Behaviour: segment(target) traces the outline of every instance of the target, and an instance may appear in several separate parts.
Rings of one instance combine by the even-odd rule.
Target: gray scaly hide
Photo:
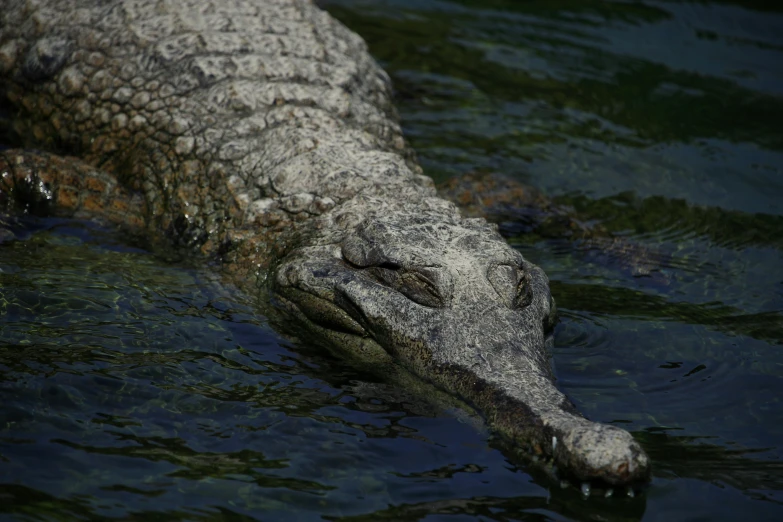
[[[260,284],[271,288],[280,307],[304,326],[364,363],[394,361],[413,374],[474,406],[502,438],[517,450],[553,459],[562,473],[582,481],[601,481],[616,485],[635,484],[649,478],[649,458],[626,431],[585,420],[554,384],[546,348],[555,313],[546,275],[505,243],[494,228],[481,219],[463,219],[452,204],[435,197],[431,180],[423,176],[404,140],[391,103],[389,77],[374,63],[361,39],[309,2],[297,0],[4,0],[0,14],[0,88],[11,111],[15,133],[24,143],[77,156],[143,202],[124,206],[113,182],[92,182],[104,177],[47,174],[40,179],[45,195],[75,216],[100,215],[124,224],[140,222],[147,234],[223,259],[226,275],[251,292]],[[76,185],[84,192],[98,183],[94,198],[68,198]],[[0,190],[13,197],[12,184]],[[8,160],[21,168],[26,160]]]

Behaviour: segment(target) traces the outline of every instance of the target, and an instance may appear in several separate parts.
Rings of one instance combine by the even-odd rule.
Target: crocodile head
[[[354,227],[339,243],[311,248],[285,261],[276,274],[276,293],[283,304],[338,347],[349,351],[371,363],[373,358],[390,356],[412,373],[477,408],[494,431],[522,453],[552,459],[561,474],[582,482],[600,482],[615,486],[646,482],[650,470],[648,458],[636,441],[625,430],[585,420],[554,383],[548,347],[556,314],[546,275],[506,243],[493,227],[478,219],[434,219],[418,212],[368,218]]]

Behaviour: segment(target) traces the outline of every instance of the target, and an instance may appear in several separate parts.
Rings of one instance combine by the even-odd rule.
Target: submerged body
[[[436,197],[431,180],[423,176],[402,136],[391,101],[388,76],[371,59],[361,39],[307,1],[286,0],[180,1],[146,0],[58,2],[10,0],[0,15],[0,87],[13,115],[14,133],[26,144],[79,156],[84,164],[10,151],[1,163],[0,202],[83,217],[98,217],[220,260],[229,279],[250,293],[269,288],[283,311],[343,351],[365,362],[392,360],[411,373],[475,407],[502,438],[522,450],[553,459],[563,473],[578,480],[628,485],[646,481],[650,470],[647,456],[626,430],[585,420],[554,384],[546,343],[556,314],[545,274],[510,247],[484,219],[463,218],[453,204]]]

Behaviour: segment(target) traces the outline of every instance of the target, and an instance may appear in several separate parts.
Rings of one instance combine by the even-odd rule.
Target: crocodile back
[[[306,0],[75,0],[6,0],[7,7],[0,12],[0,87],[13,108],[15,133],[28,145],[73,154],[117,176],[127,187],[145,194],[152,224],[165,230],[184,220],[194,240],[202,242],[227,228],[251,224],[276,210],[288,216],[319,214],[369,186],[393,180],[427,186],[411,169],[418,169],[404,141],[390,99],[390,80],[369,55],[363,40]],[[360,173],[354,166],[366,166]]]

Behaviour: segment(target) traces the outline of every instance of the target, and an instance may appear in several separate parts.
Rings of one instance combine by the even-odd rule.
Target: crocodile
[[[268,297],[279,312],[338,351],[370,366],[399,368],[475,408],[512,453],[555,464],[559,476],[584,483],[633,488],[650,480],[651,462],[639,443],[624,429],[587,420],[556,385],[549,354],[556,311],[545,273],[505,242],[495,226],[480,218],[463,217],[455,205],[439,197],[405,140],[392,102],[390,77],[373,61],[362,39],[307,0],[6,0],[0,15],[0,92],[18,149],[3,151],[0,166],[0,206],[15,211],[104,220],[152,242],[195,253],[219,267],[226,281],[251,294]]]

